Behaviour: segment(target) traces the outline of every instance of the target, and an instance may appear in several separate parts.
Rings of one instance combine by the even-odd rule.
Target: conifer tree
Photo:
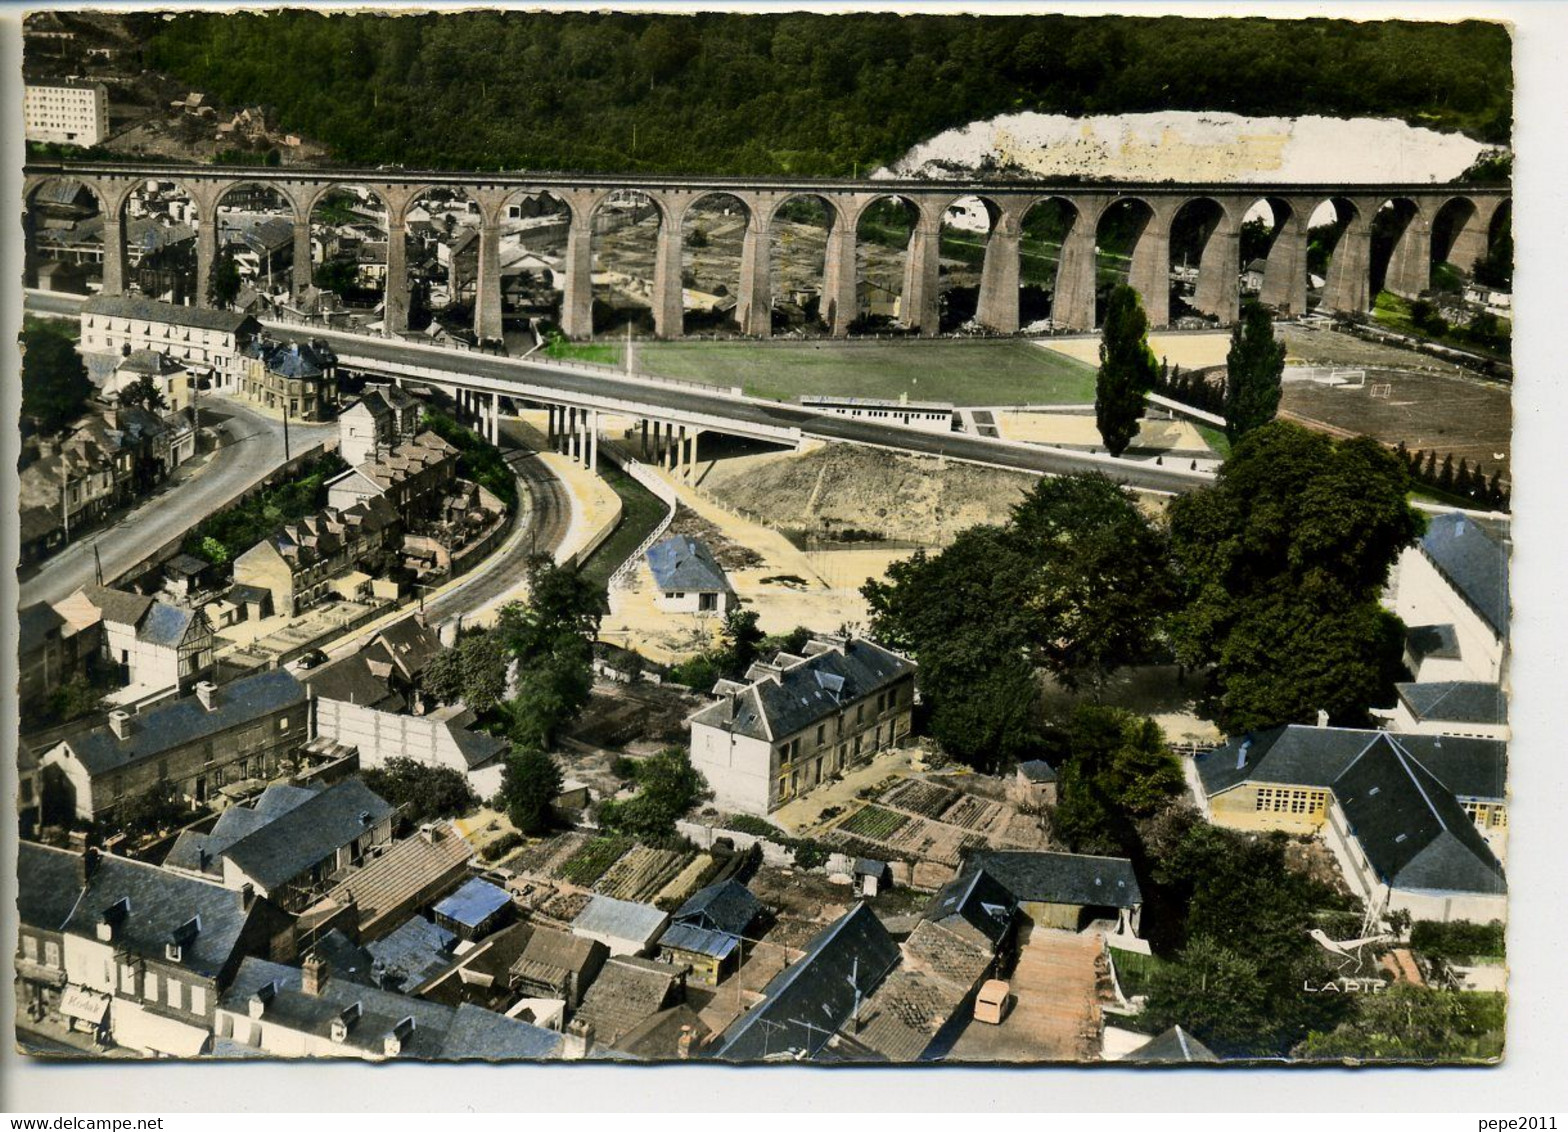
[[[1096,390],[1096,418],[1100,434],[1111,456],[1120,456],[1137,435],[1147,395],[1153,388],[1157,374],[1157,365],[1147,342],[1148,321],[1136,290],[1124,284],[1114,287],[1109,296],[1100,347],[1100,364]]]

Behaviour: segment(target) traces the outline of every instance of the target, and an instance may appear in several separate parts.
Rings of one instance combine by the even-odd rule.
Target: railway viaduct
[[[202,300],[218,249],[218,211],[229,192],[262,185],[278,193],[293,214],[295,290],[311,285],[311,211],[331,191],[359,187],[380,200],[388,233],[400,233],[412,204],[432,189],[461,190],[480,210],[475,331],[481,338],[501,337],[500,244],[509,206],[526,199],[553,198],[568,217],[561,322],[569,337],[592,337],[593,219],[610,201],[638,192],[658,213],[658,229],[651,294],[656,334],[671,338],[683,333],[682,223],[697,202],[717,195],[736,199],[746,211],[736,318],[743,333],[761,338],[771,333],[770,234],[785,204],[807,198],[821,201],[829,220],[820,310],[835,335],[844,336],[857,312],[857,225],[869,207],[890,197],[903,202],[913,222],[903,269],[902,322],[926,335],[937,332],[940,293],[939,244],[943,217],[955,202],[977,197],[988,220],[976,320],[997,332],[1018,331],[1023,220],[1035,207],[1050,204],[1070,219],[1058,259],[1051,316],[1059,326],[1084,331],[1095,328],[1096,253],[1101,222],[1113,208],[1132,209],[1136,231],[1127,275],[1156,328],[1170,323],[1169,282],[1172,228],[1187,209],[1201,209],[1201,253],[1192,305],[1227,325],[1239,315],[1240,233],[1244,218],[1262,201],[1274,222],[1259,299],[1285,315],[1307,312],[1309,221],[1326,202],[1331,204],[1342,231],[1332,253],[1322,306],[1338,312],[1365,312],[1373,299],[1374,272],[1390,291],[1412,296],[1427,288],[1431,265],[1445,260],[1467,269],[1486,254],[1491,233],[1512,193],[1509,186],[1450,183],[1380,184],[1114,183],[1101,181],[802,179],[676,176],[666,177],[201,166],[91,162],[29,162],[24,169],[24,202],[50,181],[77,180],[95,195],[104,221],[103,293],[122,293],[127,281],[125,206],[134,190],[151,180],[174,183],[195,204],[197,295]],[[403,239],[387,239],[385,325],[388,334],[407,328],[409,289]],[[1374,264],[1373,218],[1392,208],[1393,242]]]

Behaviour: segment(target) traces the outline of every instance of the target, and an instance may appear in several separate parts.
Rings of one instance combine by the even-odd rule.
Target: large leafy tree
[[[391,758],[381,766],[363,770],[360,775],[370,789],[391,803],[402,807],[402,816],[415,825],[435,819],[452,817],[468,812],[480,801],[463,774],[453,768],[423,764],[411,758]]]
[[[1170,508],[1171,547],[1184,602],[1170,624],[1179,657],[1188,664],[1212,665],[1214,717],[1229,733],[1312,719],[1320,708],[1338,723],[1365,723],[1367,708],[1387,697],[1397,665],[1399,625],[1380,607],[1380,595],[1398,553],[1418,536],[1424,523],[1407,501],[1408,474],[1397,456],[1367,437],[1338,441],[1281,421],[1249,432],[1224,465],[1214,485],[1176,500]]]
[[[1101,437],[1111,455],[1120,456],[1137,436],[1147,394],[1154,389],[1159,366],[1147,342],[1148,320],[1136,290],[1124,283],[1112,288],[1108,298],[1100,345],[1100,363],[1096,386],[1096,420]]]
[[[1172,598],[1164,530],[1144,513],[1130,494],[1102,474],[1088,473],[1041,479],[1014,510],[1008,528],[1017,552],[1028,564],[1027,591],[1022,595],[1035,658],[1067,687],[1101,684],[1110,672],[1146,655],[1151,630]]]
[[[937,556],[918,555],[889,569],[887,581],[871,581],[863,589],[872,613],[873,632],[885,643],[915,655],[931,712],[928,729],[950,754],[971,765],[991,769],[1031,755],[1041,742],[1038,669],[1043,668],[1067,687],[1100,683],[1112,671],[1143,656],[1170,591],[1164,535],[1121,488],[1097,473],[1040,480],[1003,527],[971,527]]]
[[[1179,764],[1166,748],[1164,734],[1154,721],[1120,709],[1086,703],[1075,710],[1067,728],[1067,754],[1058,771],[1058,800],[1052,823],[1056,837],[1075,852],[1121,853],[1137,843],[1136,822],[1153,816],[1183,791],[1183,777]]]
[[[31,419],[38,431],[47,434],[56,433],[81,414],[95,389],[72,339],[63,329],[49,323],[40,321],[26,326],[22,336],[22,416]]]
[[[546,831],[551,823],[555,799],[559,796],[563,780],[562,772],[553,758],[539,747],[525,746],[513,751],[508,757],[503,769],[500,799],[512,824],[525,835],[536,836]]]
[[[1286,351],[1285,342],[1275,339],[1271,314],[1258,303],[1248,303],[1233,331],[1227,358],[1224,410],[1227,437],[1233,444],[1248,432],[1275,419],[1281,396],[1281,383]]]

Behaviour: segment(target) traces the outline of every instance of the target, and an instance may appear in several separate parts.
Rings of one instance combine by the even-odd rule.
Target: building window
[[[36,937],[29,935],[21,935],[21,948],[23,957],[29,961],[36,961],[38,956],[38,941]]]
[[[45,963],[52,967],[60,967],[60,948],[58,943],[54,941],[46,941],[44,948]]]
[[[190,997],[189,1010],[192,1014],[204,1015],[206,1006],[205,997],[205,987],[193,984],[190,988]]]
[[[817,729],[816,742],[818,746],[824,745],[826,740],[826,724],[820,724]]]
[[[170,978],[166,984],[166,1001],[168,1006],[175,1009],[181,1009],[181,984]]]
[[[156,1003],[158,999],[158,975],[154,972],[148,971],[144,977],[143,997],[146,1001]]]

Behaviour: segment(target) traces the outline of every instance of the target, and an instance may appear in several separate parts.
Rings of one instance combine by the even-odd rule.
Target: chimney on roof
[[[681,1026],[676,1048],[676,1057],[681,1060],[689,1060],[693,1043],[695,1038],[695,1030],[688,1024]]]
[[[419,838],[427,844],[434,845],[437,839],[435,826],[430,823],[425,823],[420,826],[419,831]]]
[[[111,730],[117,739],[124,740],[130,736],[132,729],[132,713],[122,709],[111,711],[109,718],[109,723]]]
[[[197,697],[204,709],[210,712],[217,706],[216,699],[217,686],[212,681],[201,681],[196,686]]]
[[[1329,715],[1326,710],[1318,709],[1316,719],[1316,726],[1319,728],[1327,728],[1329,723]]]
[[[247,882],[242,884],[239,890],[240,908],[244,911],[249,911],[253,905],[255,900],[255,889],[253,883]],[[205,850],[202,855],[205,856]]]
[[[313,952],[302,962],[302,975],[301,992],[312,997],[319,997],[327,981],[328,973],[327,963]]]
[[[592,1023],[575,1017],[566,1027],[563,1035],[562,1056],[563,1060],[583,1060],[592,1048],[594,1031]]]

